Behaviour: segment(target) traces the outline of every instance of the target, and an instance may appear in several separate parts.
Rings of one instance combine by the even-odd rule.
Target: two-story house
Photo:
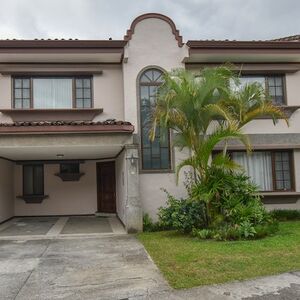
[[[290,127],[281,119],[275,127],[272,120],[261,118],[250,123],[245,130],[249,135],[255,150],[251,156],[247,156],[239,144],[231,144],[232,157],[243,165],[248,173],[259,186],[264,196],[264,201],[269,208],[300,208],[300,146],[300,79],[300,41],[298,36],[269,41],[234,41],[194,40],[184,43],[173,21],[166,16],[152,13],[138,16],[132,23],[123,40],[0,40],[0,222],[15,216],[75,215],[102,213],[116,213],[129,232],[142,229],[142,213],[149,213],[154,219],[158,208],[165,204],[166,197],[161,187],[178,197],[186,195],[182,183],[177,186],[174,170],[177,162],[188,155],[187,151],[180,151],[172,146],[172,134],[166,131],[159,132],[153,142],[149,141],[147,115],[156,96],[156,90],[162,82],[162,74],[175,68],[184,68],[197,71],[201,68],[231,62],[243,75],[242,81],[258,81],[265,85],[274,102],[284,108],[289,117]]]

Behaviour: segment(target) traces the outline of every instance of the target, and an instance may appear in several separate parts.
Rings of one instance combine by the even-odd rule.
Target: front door
[[[116,194],[115,190],[116,186],[115,179],[115,162],[104,162],[102,163],[97,163],[97,192],[98,208],[98,212],[109,213],[116,213]]]

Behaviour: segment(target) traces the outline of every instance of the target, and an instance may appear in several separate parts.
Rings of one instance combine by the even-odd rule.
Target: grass
[[[166,232],[140,233],[138,237],[145,247],[170,284],[174,288],[190,288],[196,286],[220,283],[236,280],[241,280],[256,277],[276,274],[300,269],[300,221],[280,223],[279,230],[275,235],[260,240],[248,241],[221,242],[215,241],[201,241],[191,237],[182,235],[172,231]]]

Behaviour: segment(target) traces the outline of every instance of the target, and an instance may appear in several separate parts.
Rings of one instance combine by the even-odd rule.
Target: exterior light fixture
[[[64,158],[64,154],[58,154],[55,156],[59,159],[60,159]]]

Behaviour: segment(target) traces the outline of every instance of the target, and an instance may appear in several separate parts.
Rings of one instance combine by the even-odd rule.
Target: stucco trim
[[[179,31],[176,27],[175,23],[168,17],[164,15],[156,13],[148,13],[141,15],[134,19],[132,23],[131,24],[130,29],[128,29],[126,35],[124,36],[124,40],[127,42],[131,40],[132,36],[134,33],[136,25],[140,22],[146,19],[153,18],[159,19],[164,21],[168,23],[170,26],[172,30],[173,35],[174,35],[176,40],[177,40],[179,48],[180,46],[181,48],[184,44],[182,41],[182,37],[179,32]]]

